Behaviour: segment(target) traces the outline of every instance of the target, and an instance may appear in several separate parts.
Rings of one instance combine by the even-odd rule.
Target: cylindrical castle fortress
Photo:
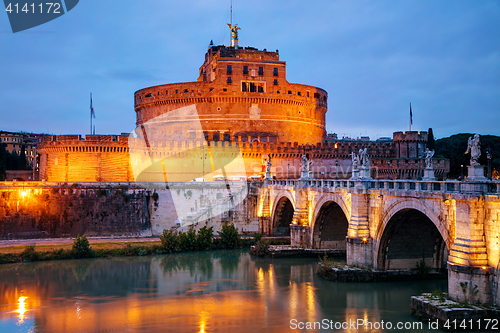
[[[151,121],[174,110],[194,104],[198,113],[187,116],[171,117],[161,125],[165,132],[178,132],[180,136],[192,139],[201,138],[211,141],[243,141],[254,140],[276,142],[297,142],[301,144],[322,142],[325,136],[325,115],[327,111],[327,93],[322,89],[312,86],[288,83],[286,79],[286,63],[279,60],[279,52],[262,51],[252,48],[211,46],[205,56],[205,62],[200,68],[200,74],[197,82],[168,84],[146,88],[135,92],[135,108],[138,126]],[[193,131],[191,124],[198,121],[202,126]]]

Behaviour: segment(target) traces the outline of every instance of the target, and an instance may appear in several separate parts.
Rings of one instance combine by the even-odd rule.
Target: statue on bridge
[[[368,168],[369,166],[369,156],[367,152],[367,148],[365,148],[359,150],[359,159],[363,168]]]
[[[271,176],[271,169],[272,165],[271,161],[271,157],[269,156],[266,161],[265,168],[265,179],[267,180],[272,179]]]
[[[266,173],[270,173],[271,171],[272,164],[271,159],[271,157],[269,157],[266,161]]]
[[[434,156],[435,152],[433,149],[432,151],[427,148],[426,147],[425,156],[425,167],[428,169],[432,169],[432,157]]]
[[[308,172],[308,159],[306,155],[304,153],[301,157],[301,171],[304,172]]]
[[[359,159],[358,155],[355,152],[351,152],[352,162],[352,170],[357,170],[358,168],[359,163]]]
[[[481,154],[480,144],[479,135],[475,133],[474,137],[470,137],[468,140],[468,144],[467,151],[464,153],[466,154],[470,152],[471,154],[470,164],[471,166],[480,165],[478,161]]]

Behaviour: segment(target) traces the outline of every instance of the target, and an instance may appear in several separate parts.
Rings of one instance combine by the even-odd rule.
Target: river
[[[410,316],[410,296],[432,291],[438,288],[446,292],[446,281],[355,283],[337,283],[324,280],[315,274],[318,259],[307,258],[289,259],[268,259],[251,257],[246,251],[215,251],[146,257],[69,260],[4,265],[0,265],[0,332],[221,332],[380,332],[399,331],[397,325],[406,325],[406,332],[430,332],[427,322],[422,326]],[[312,326],[316,321],[316,329],[306,329]]]

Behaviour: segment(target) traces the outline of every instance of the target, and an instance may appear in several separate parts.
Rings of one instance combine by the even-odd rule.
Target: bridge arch
[[[314,211],[312,215],[311,226],[311,243],[313,248],[325,248],[346,249],[346,239],[350,216],[350,212],[345,203],[339,195],[335,194],[328,194],[323,196],[316,202]]]
[[[273,206],[271,220],[270,233],[273,235],[290,235],[290,229],[289,225],[292,223],[293,217],[295,210],[295,202],[291,193],[287,191],[284,191],[279,193],[276,197],[277,199],[273,202]]]
[[[427,265],[437,270],[445,268],[448,252],[452,242],[449,233],[440,217],[428,206],[420,200],[413,198],[404,198],[393,203],[385,210],[380,224],[377,230],[374,245],[374,261],[378,269],[392,269],[415,268],[418,261],[424,259]]]

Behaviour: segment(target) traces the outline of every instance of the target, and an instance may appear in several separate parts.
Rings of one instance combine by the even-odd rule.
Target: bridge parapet
[[[459,193],[466,193],[496,194],[500,194],[500,181],[494,181],[473,182],[455,181],[451,181],[405,180],[380,180],[372,179],[368,180],[358,179],[356,180],[344,179],[273,179],[266,181],[265,186],[276,188],[280,187],[309,188],[333,189],[337,188],[350,189],[383,190],[400,190],[426,192]]]

